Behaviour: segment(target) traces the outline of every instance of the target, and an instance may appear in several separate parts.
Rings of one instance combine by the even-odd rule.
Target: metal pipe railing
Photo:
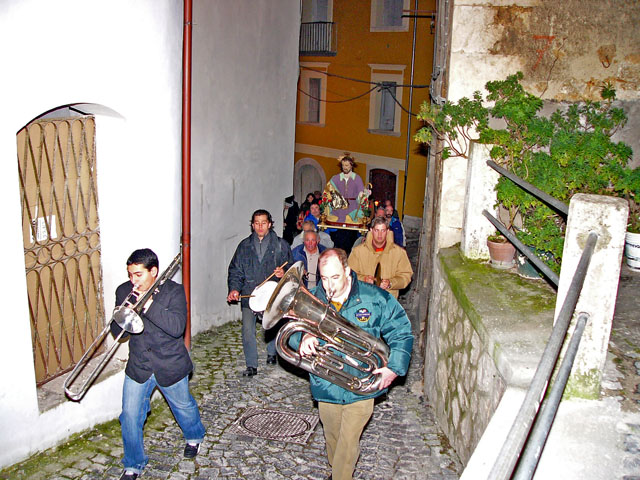
[[[503,235],[522,253],[557,287],[559,282],[559,276],[525,245],[497,219],[486,210],[483,210],[483,214],[496,228]]]
[[[595,232],[590,232],[572,280],[569,286],[565,299],[559,312],[551,334],[523,402],[490,473],[489,478],[496,480],[505,480],[510,478],[537,413],[541,401],[556,363],[575,309],[598,237]]]
[[[525,190],[566,216],[568,215],[568,205],[560,201],[526,181],[493,162],[490,160],[485,163],[502,175],[508,178]]]
[[[530,480],[533,476],[541,456],[566,386],[586,324],[589,319],[589,314],[583,312],[578,315],[576,326],[552,387],[548,396],[543,402],[529,437],[513,478],[515,480]]]

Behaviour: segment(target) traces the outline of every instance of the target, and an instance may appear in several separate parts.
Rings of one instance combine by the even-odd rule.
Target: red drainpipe
[[[189,351],[191,344],[191,302],[190,287],[191,225],[190,221],[191,199],[191,186],[190,182],[191,176],[191,72],[192,8],[192,0],[184,0],[183,50],[182,83],[182,233],[181,237],[182,253],[182,274],[187,304],[187,319],[184,340],[186,346]]]

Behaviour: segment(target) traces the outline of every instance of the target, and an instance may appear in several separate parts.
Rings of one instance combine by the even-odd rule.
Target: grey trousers
[[[245,358],[246,366],[256,368],[258,367],[258,357],[256,335],[256,315],[249,307],[242,307],[242,335],[243,349]],[[275,340],[275,332],[266,332],[271,338],[267,343],[267,355],[276,355]]]

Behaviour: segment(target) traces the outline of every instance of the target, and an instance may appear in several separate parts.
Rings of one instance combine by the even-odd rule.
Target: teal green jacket
[[[389,347],[390,353],[387,367],[399,376],[403,376],[407,373],[413,345],[413,338],[410,322],[404,309],[392,295],[376,286],[358,280],[355,273],[351,272],[352,285],[350,293],[339,313],[351,323],[356,325],[377,338],[382,338]],[[329,403],[348,404],[382,395],[387,389],[380,390],[366,395],[357,394],[310,373],[311,392],[315,400]],[[327,302],[326,293],[321,283],[312,293],[323,302]],[[289,343],[291,347],[297,351],[302,334],[298,332],[290,338]]]

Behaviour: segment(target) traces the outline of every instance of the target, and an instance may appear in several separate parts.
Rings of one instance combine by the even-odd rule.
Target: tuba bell
[[[381,376],[371,372],[388,364],[389,348],[384,342],[348,321],[338,313],[313,295],[305,288],[302,280],[304,271],[303,262],[296,262],[285,274],[279,282],[272,295],[263,314],[263,328],[268,329],[273,327],[283,318],[292,319],[279,330],[275,343],[278,353],[287,361],[317,376],[358,394],[365,395],[380,389]],[[317,355],[305,357],[288,347],[290,336],[298,332],[307,333],[319,339],[321,345],[316,347]]]

